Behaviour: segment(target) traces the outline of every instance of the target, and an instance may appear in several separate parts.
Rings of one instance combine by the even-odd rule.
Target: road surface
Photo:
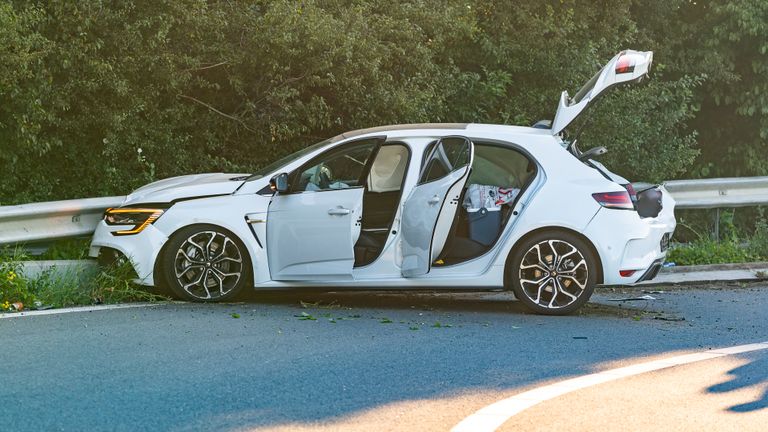
[[[239,304],[161,304],[156,306],[0,319],[0,416],[3,430],[126,430],[192,431],[197,430],[449,430],[483,407],[532,389],[582,375],[718,348],[768,341],[768,286],[758,284],[745,286],[662,288],[662,293],[647,293],[648,287],[625,290],[600,289],[579,316],[553,317],[530,315],[506,293],[405,294],[401,293],[294,293],[254,296]],[[768,420],[768,350],[763,349],[669,368],[599,384],[544,401],[508,418],[498,430],[750,430],[764,430]],[[657,299],[619,302],[611,300],[649,295]]]

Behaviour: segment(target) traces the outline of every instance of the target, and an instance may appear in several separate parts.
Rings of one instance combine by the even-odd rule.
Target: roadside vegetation
[[[701,212],[695,213],[688,212],[690,219],[683,217],[679,220],[675,237],[687,242],[673,243],[665,261],[681,265],[695,265],[737,263],[764,261],[768,260],[768,221],[763,214],[763,209],[738,209],[746,213],[743,221],[739,224],[736,217],[737,209],[724,210],[720,215],[719,224],[719,239],[714,237],[713,227],[703,220]]]
[[[166,298],[152,293],[133,283],[134,273],[129,263],[103,268],[93,268],[85,266],[69,272],[56,271],[49,269],[35,276],[26,275],[23,263],[29,258],[17,250],[4,252],[0,257],[0,312],[7,312],[84,305],[118,303],[132,301],[149,301],[166,300]]]
[[[0,3],[0,167],[0,205],[121,194],[153,180],[196,172],[250,172],[311,143],[347,130],[385,124],[429,122],[477,122],[527,125],[554,116],[561,89],[573,93],[621,48],[655,50],[653,76],[646,85],[612,93],[594,110],[580,142],[583,149],[604,144],[609,150],[604,162],[616,172],[633,181],[655,181],[678,178],[768,174],[765,138],[768,134],[768,57],[764,56],[768,2],[761,0],[617,0],[610,3],[567,0],[235,0],[137,0],[131,1],[11,0]]]
[[[123,194],[154,180],[197,172],[251,172],[307,145],[348,130],[386,124],[429,122],[472,122],[528,125],[553,116],[563,88],[573,94],[611,57],[624,48],[655,51],[652,79],[645,85],[611,93],[591,113],[579,143],[583,149],[603,145],[610,150],[603,160],[613,171],[635,182],[722,176],[768,175],[768,60],[766,44],[768,2],[761,0],[617,0],[610,3],[569,0],[242,0],[135,0],[131,1],[11,0],[0,4],[0,205]],[[721,215],[721,237],[715,240],[705,214],[685,216],[668,259],[678,265],[768,260],[768,228],[762,215],[741,210]],[[21,255],[0,258],[1,306],[17,303],[61,306],[146,298],[120,269],[102,271],[86,283],[56,282],[44,275],[32,280],[21,272]],[[59,242],[36,259],[78,259],[86,257],[87,241]]]

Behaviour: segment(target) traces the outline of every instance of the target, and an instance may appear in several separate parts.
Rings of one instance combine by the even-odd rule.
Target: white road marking
[[[91,306],[75,307],[56,309],[27,311],[11,313],[4,313],[0,314],[0,319],[30,316],[48,315],[52,315],[77,312],[86,312],[106,310],[131,308],[157,306],[162,303],[132,303],[130,304],[95,305]]]
[[[494,431],[515,415],[533,406],[556,397],[582,389],[604,383],[644,373],[715,358],[754,351],[768,349],[768,341],[765,342],[743,345],[682,355],[609,370],[565,380],[530,390],[496,402],[481,409],[471,415],[452,428],[450,432],[487,432]]]

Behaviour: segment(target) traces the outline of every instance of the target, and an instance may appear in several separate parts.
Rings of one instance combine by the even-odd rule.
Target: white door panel
[[[267,228],[267,248],[271,277],[275,280],[310,280],[336,278],[349,278],[354,264],[354,256],[353,247],[360,233],[359,219],[361,215],[363,187],[346,189],[292,194],[279,194],[274,197],[269,209],[269,222]]]
[[[473,145],[468,139],[461,137],[447,137],[438,142],[427,159],[418,185],[414,188],[404,203],[401,226],[403,260],[401,268],[402,275],[406,277],[420,276],[429,272],[433,258],[439,255],[447,239],[458,204],[458,198],[454,199],[454,195],[459,195],[469,175],[473,154]],[[445,174],[431,175],[435,172],[445,172]]]
[[[438,257],[442,251],[446,243],[458,209],[460,196],[465,185],[465,181],[457,181],[450,189],[447,194],[442,208],[440,211],[434,231],[432,249],[430,257],[430,262],[434,262]]]

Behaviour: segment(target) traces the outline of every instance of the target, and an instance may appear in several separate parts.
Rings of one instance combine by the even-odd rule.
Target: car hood
[[[231,194],[241,185],[249,174],[225,173],[208,173],[204,174],[188,175],[170,178],[154,182],[137,189],[127,196],[123,205],[142,203],[167,203],[175,200],[226,194]]]

